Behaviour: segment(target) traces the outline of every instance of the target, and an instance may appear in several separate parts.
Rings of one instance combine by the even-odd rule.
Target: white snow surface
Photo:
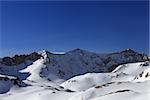
[[[21,72],[29,72],[31,75],[25,80],[23,81],[30,85],[31,86],[23,87],[18,87],[4,80],[0,80],[0,86],[1,86],[7,83],[7,84],[11,85],[12,88],[7,93],[1,94],[0,95],[0,100],[53,100],[149,100],[150,96],[150,62],[143,62],[131,63],[118,66],[115,70],[109,73],[87,73],[83,75],[79,75],[72,78],[64,82],[60,81],[59,77],[58,77],[54,75],[49,75],[53,80],[49,81],[45,79],[47,78],[41,76],[40,71],[41,69],[45,67],[44,64],[47,60],[48,59],[43,59],[41,58],[25,69],[21,70]],[[47,58],[46,56],[43,58]]]

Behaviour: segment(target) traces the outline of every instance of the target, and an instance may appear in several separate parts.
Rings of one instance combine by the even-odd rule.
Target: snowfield
[[[60,54],[58,53],[51,56],[50,55],[52,54],[47,54],[46,51],[41,51],[43,52],[38,52],[43,55],[42,56],[41,58],[33,62],[28,66],[23,66],[23,68],[20,68],[18,73],[17,71],[12,74],[10,68],[9,69],[9,75],[4,75],[0,74],[0,100],[149,100],[150,98],[150,61],[146,61],[133,63],[129,63],[120,65],[110,72],[101,73],[99,72],[94,72],[80,73],[80,76],[77,72],[81,69],[72,69],[72,75],[68,72],[66,71],[70,71],[69,67],[60,68],[61,69],[66,72],[64,73],[66,74],[59,73],[59,74],[54,71],[58,71],[60,66],[57,65],[62,64],[63,64],[67,66],[71,64],[68,64],[66,64],[66,60],[69,63],[70,59],[70,55],[77,56],[74,58],[71,57],[73,62],[70,62],[76,65],[81,64],[78,68],[83,68],[82,63],[78,59],[78,53],[87,57],[88,53],[88,52],[84,53],[80,51],[76,51],[72,53],[68,52],[66,56],[64,52]],[[22,74],[26,74],[24,73],[28,74],[26,77],[22,78],[21,73]],[[84,70],[78,72],[86,72],[86,69],[82,69]],[[63,61],[64,58],[65,62],[59,62],[59,63],[55,61]],[[87,69],[89,70],[90,66],[88,65]],[[73,63],[77,60],[77,64]],[[7,72],[7,69],[5,69],[4,72]],[[89,58],[86,59],[90,62]],[[52,68],[52,64],[54,64],[53,68]],[[16,72],[17,76],[14,76]],[[107,56],[105,55],[100,55],[103,56]],[[51,68],[53,69],[51,71],[50,68]],[[21,78],[16,77],[20,76]],[[89,55],[93,55],[93,53],[91,54]],[[116,57],[116,55],[112,57]],[[18,71],[18,67],[16,67],[17,69]],[[71,68],[74,67],[73,65]],[[117,56],[118,58],[118,53]],[[51,59],[49,58],[52,57]],[[100,58],[95,58],[98,59]],[[96,61],[98,60],[93,60]],[[78,75],[73,75],[76,74]]]
[[[26,81],[26,83],[31,85],[26,87],[21,87],[14,85],[10,90],[10,91],[4,94],[0,94],[0,100],[52,100],[121,100],[149,100],[150,95],[150,79],[150,67],[149,62],[142,62],[138,63],[128,64],[122,65],[120,66],[116,69],[110,73],[87,73],[87,74],[74,77],[66,81],[61,84],[54,84],[54,82],[50,81],[44,81],[37,76],[37,72],[39,71],[27,70],[27,69],[33,66],[30,66],[26,69],[23,71],[30,71],[32,77],[28,77],[30,78]],[[8,84],[4,83],[5,85],[9,84],[9,82],[6,83]],[[0,81],[1,83],[4,81]]]

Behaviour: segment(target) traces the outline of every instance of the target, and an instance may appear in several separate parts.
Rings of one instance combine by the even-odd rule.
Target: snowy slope
[[[102,87],[93,87],[87,90],[79,92],[73,92],[59,91],[55,91],[49,88],[43,87],[34,87],[36,86],[24,88],[18,89],[19,88],[14,88],[9,92],[6,94],[0,95],[0,98],[2,98],[2,100],[20,100],[19,96],[20,97],[22,97],[21,100],[121,100],[149,100],[149,94],[150,92],[148,90],[148,84],[150,84],[150,83],[148,80],[147,82],[137,83],[118,83],[110,84],[106,86]]]
[[[140,80],[141,79],[145,80],[149,80],[149,73],[150,63],[148,62],[139,62],[141,63],[136,63],[126,64],[118,66],[115,70],[110,73],[89,73],[87,74],[74,77],[61,84],[64,88],[70,89],[76,91],[82,91],[97,85],[101,85],[106,83],[115,82],[125,82],[132,81],[136,79]],[[142,77],[138,78],[138,76],[142,73],[143,73]],[[147,75],[147,77],[144,76]]]
[[[60,82],[58,81],[64,81],[60,79],[56,76],[51,74],[52,75],[48,75],[50,76],[48,77],[47,78],[42,76],[41,72],[42,68],[45,68],[46,67],[45,63],[48,61],[46,52],[44,51],[43,50],[42,55],[44,57],[42,57],[36,61],[34,62],[33,63],[33,64],[24,69],[19,71],[19,72],[23,73],[27,73],[31,74],[26,78],[27,79],[23,81],[29,84],[33,84],[31,85],[35,84],[33,85],[37,84],[46,85],[48,86],[55,83],[56,82],[57,82],[56,84]],[[48,78],[50,78],[52,80],[48,80]],[[54,82],[49,82],[52,81]]]
[[[150,93],[149,89],[150,81],[145,81],[147,82],[140,83],[124,82],[118,82],[100,85],[95,87],[93,87],[84,91],[80,92],[76,95],[72,96],[69,100],[121,100],[119,99],[124,100],[148,100],[149,98],[149,93]]]
[[[15,87],[11,88],[11,90],[5,94],[0,94],[0,99],[5,100],[14,100],[12,99],[19,100],[20,98],[18,97],[22,97],[21,99],[24,100],[121,100],[149,100],[150,95],[149,86],[150,84],[149,75],[146,74],[149,73],[150,63],[150,62],[146,61],[148,62],[143,62],[127,64],[121,65],[113,71],[109,73],[89,73],[87,74],[74,77],[59,85],[59,84],[55,85],[50,82],[48,86],[48,84],[42,84],[38,83],[34,84],[31,84],[31,86],[24,87],[18,88],[20,87]],[[142,76],[143,77],[137,78],[139,75]],[[32,73],[33,70],[28,70]],[[141,73],[144,75],[140,75]],[[37,80],[35,81],[40,81],[38,80]],[[136,80],[139,79],[138,81]]]

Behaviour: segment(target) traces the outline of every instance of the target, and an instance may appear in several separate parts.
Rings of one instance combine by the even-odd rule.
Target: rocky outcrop
[[[0,73],[0,94],[1,94],[5,93],[9,91],[11,87],[15,86],[13,85],[20,87],[24,87],[28,86],[28,85],[17,78],[12,76],[5,75],[1,75]]]
[[[11,66],[13,66],[21,64],[26,62],[27,61],[35,61],[41,57],[43,57],[41,55],[35,52],[32,53],[28,55],[23,54],[25,55],[16,55],[13,57],[5,57],[1,59],[0,63],[4,65]]]

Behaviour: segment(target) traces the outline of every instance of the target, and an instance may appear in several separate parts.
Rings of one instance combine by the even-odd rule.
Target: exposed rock
[[[21,64],[26,62],[27,61],[35,61],[41,57],[43,57],[41,55],[35,52],[32,53],[28,55],[23,54],[25,55],[16,55],[13,57],[6,57],[2,58],[2,60],[0,62],[1,64],[9,66],[13,66]]]

